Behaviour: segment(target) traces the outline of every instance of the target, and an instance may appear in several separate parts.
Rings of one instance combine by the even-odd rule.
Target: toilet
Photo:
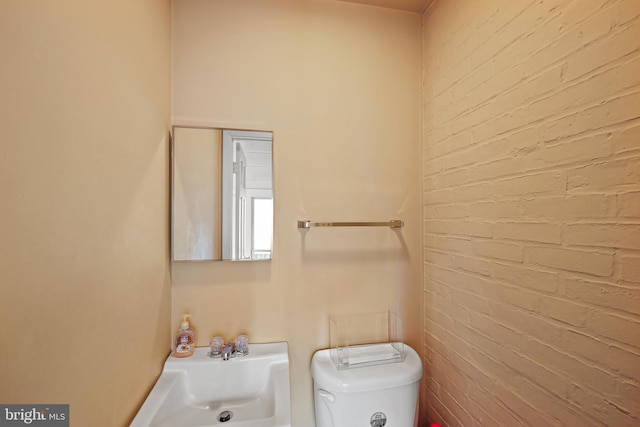
[[[385,427],[414,427],[416,409],[420,380],[422,376],[422,363],[420,357],[411,347],[404,345],[405,359],[394,363],[376,364],[348,369],[338,370],[331,357],[330,349],[317,351],[312,358],[312,374],[314,381],[314,391],[316,422],[316,427]]]

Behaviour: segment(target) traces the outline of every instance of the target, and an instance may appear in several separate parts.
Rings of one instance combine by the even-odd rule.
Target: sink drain
[[[232,417],[233,415],[231,411],[226,410],[222,412],[221,412],[218,417],[218,421],[222,423],[229,421]]]

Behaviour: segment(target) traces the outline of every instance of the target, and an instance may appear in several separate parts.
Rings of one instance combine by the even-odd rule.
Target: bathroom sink
[[[196,348],[194,355],[186,358],[177,358],[170,356],[165,363],[162,373],[132,423],[130,427],[190,427],[201,426],[260,427],[291,427],[291,421],[288,346],[286,342],[263,344],[249,344],[249,354],[245,356],[237,356],[229,360],[219,358],[209,358],[209,348]]]

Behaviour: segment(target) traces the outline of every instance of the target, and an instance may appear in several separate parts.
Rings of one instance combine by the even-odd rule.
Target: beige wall
[[[638,426],[640,418],[640,1],[436,1],[423,16],[424,110],[423,114],[425,249],[424,310],[428,384],[424,396],[431,420],[450,426],[499,425]]]
[[[179,0],[174,2],[173,65],[173,123],[268,130],[274,131],[275,203],[275,231],[273,261],[253,263],[214,262],[173,264],[173,328],[177,328],[181,312],[190,312],[199,331],[198,345],[205,346],[215,333],[231,339],[243,331],[255,342],[286,340],[290,344],[293,421],[294,426],[313,425],[313,408],[310,363],[313,351],[329,346],[328,321],[329,314],[370,312],[398,306],[405,320],[407,342],[419,350],[421,346],[421,289],[419,133],[419,15],[353,4],[320,0],[233,1]],[[386,228],[297,230],[297,219],[352,221],[386,220],[400,217],[407,224],[399,233]]]
[[[1,219],[0,267],[0,403],[70,403],[72,426],[126,426],[151,387],[169,351],[170,317],[170,283],[168,259],[168,136],[170,111],[170,3],[153,0],[57,1],[3,0],[0,4],[0,126],[2,133],[0,168]]]

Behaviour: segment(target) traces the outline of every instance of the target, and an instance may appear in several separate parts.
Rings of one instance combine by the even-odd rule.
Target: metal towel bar
[[[400,228],[404,226],[404,222],[401,220],[392,220],[385,222],[312,222],[309,220],[298,220],[297,224],[299,229],[308,229],[312,227],[349,227],[372,226],[387,226],[391,228]]]

